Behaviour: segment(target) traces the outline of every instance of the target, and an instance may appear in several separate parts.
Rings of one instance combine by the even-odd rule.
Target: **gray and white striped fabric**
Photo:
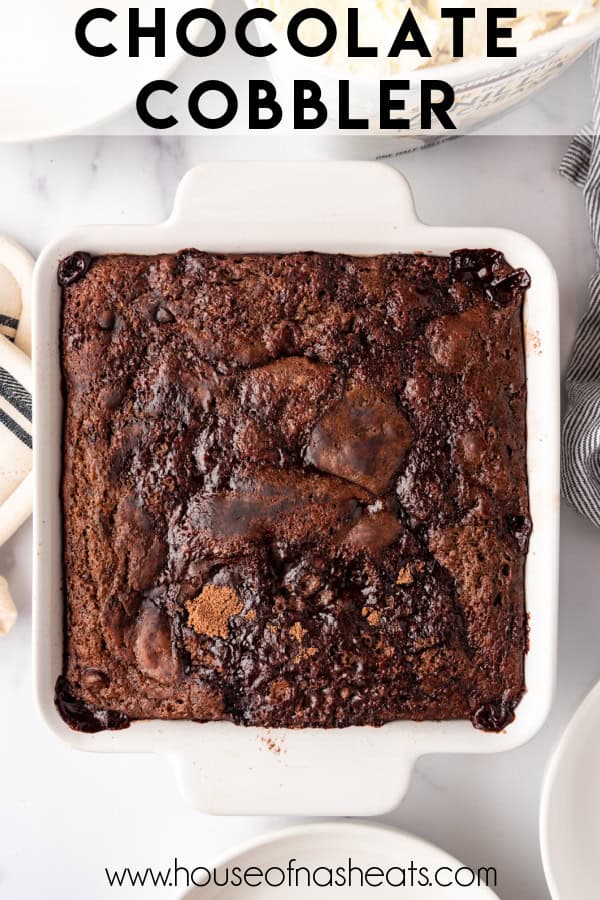
[[[596,525],[600,527],[600,268],[591,279],[589,308],[579,324],[566,377],[567,407],[562,436],[562,493],[576,508]],[[600,44],[596,44],[592,52],[593,83],[595,88],[593,120],[571,144],[561,166],[560,173],[582,188],[593,240],[600,261]]]
[[[4,313],[0,313],[0,333],[7,337],[10,340],[14,342],[19,322],[19,319]]]
[[[31,493],[30,474],[32,466],[32,430],[31,367],[29,358],[7,338],[0,336],[0,546],[14,532],[31,513]]]
[[[32,508],[32,382],[31,365],[30,300],[33,265],[33,259],[23,248],[0,234],[0,547],[29,516]],[[11,597],[7,581],[0,576],[0,636],[6,635],[16,623],[17,611]]]
[[[0,364],[0,423],[17,439],[27,448],[32,449],[31,423],[32,419],[32,401],[31,394],[19,380],[9,371]]]
[[[32,423],[32,383],[30,354],[30,296],[33,261],[28,253],[9,239],[0,235],[0,546],[6,541],[31,513]]]

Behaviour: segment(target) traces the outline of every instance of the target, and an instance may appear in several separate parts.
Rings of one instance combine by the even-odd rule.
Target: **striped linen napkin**
[[[30,352],[30,296],[33,261],[28,253],[8,239],[0,237],[0,547],[31,514],[32,502],[32,395]],[[8,632],[16,620],[16,610],[9,593],[6,581],[0,577],[0,636]]]
[[[562,493],[576,509],[596,525],[600,527],[600,267],[592,277],[590,284],[590,301],[589,306],[578,327],[566,378],[567,407],[562,436]],[[592,51],[592,71],[595,90],[592,122],[573,140],[563,161],[559,172],[582,189],[594,244],[600,260],[600,44],[596,44]]]

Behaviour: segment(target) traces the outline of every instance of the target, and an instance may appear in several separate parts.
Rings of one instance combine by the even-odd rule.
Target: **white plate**
[[[274,884],[283,877],[277,870],[286,867],[291,859],[297,867],[306,866],[313,874],[316,868],[333,869],[340,867],[347,871],[348,860],[363,870],[374,867],[390,871],[390,881],[402,882],[401,869],[408,869],[412,862],[416,869],[425,868],[431,881],[444,882],[451,882],[455,873],[461,885],[419,887],[418,882],[425,873],[412,873],[416,887],[395,887],[384,883],[369,889],[376,897],[388,898],[401,896],[407,898],[426,897],[432,900],[464,900],[465,896],[478,900],[497,900],[497,895],[487,886],[466,886],[472,878],[471,872],[457,860],[438,848],[414,836],[389,828],[350,823],[330,822],[296,827],[265,835],[239,847],[217,862],[219,883],[223,884],[227,867],[230,874],[233,867],[258,867],[264,871],[273,868],[269,878]],[[257,900],[265,900],[277,894],[287,896],[294,893],[302,897],[309,893],[322,896],[325,890],[332,896],[356,897],[369,886],[362,888],[356,881],[349,887],[306,887],[306,882],[289,888],[287,880],[278,891],[270,886],[250,887],[217,887],[212,883],[203,887],[191,888],[178,895],[177,900],[242,900],[247,897]],[[316,877],[327,885],[329,874],[322,869]],[[200,884],[204,874],[199,871],[195,879]],[[410,885],[410,873],[406,872],[405,877]],[[299,880],[307,875],[300,873]]]
[[[406,790],[414,761],[424,753],[493,753],[518,747],[538,732],[550,708],[554,688],[557,605],[559,482],[559,398],[558,297],[555,272],[543,251],[527,237],[502,228],[431,227],[418,221],[409,184],[393,169],[379,163],[323,162],[315,163],[212,163],[191,170],[181,183],[172,216],[159,226],[84,226],[54,241],[39,257],[34,278],[34,464],[36,481],[34,527],[34,648],[36,692],[41,713],[51,729],[74,748],[99,752],[162,752],[174,762],[182,790],[196,806],[207,812],[237,814],[378,815],[395,807]],[[80,249],[96,254],[115,252],[150,253],[177,251],[193,245],[209,252],[288,252],[306,250],[360,254],[421,251],[446,255],[459,247],[496,247],[513,265],[527,268],[533,279],[524,307],[527,384],[528,469],[533,530],[526,567],[525,586],[532,648],[525,661],[526,692],[513,723],[500,735],[475,730],[470,722],[393,722],[381,728],[270,730],[238,726],[225,722],[141,721],[122,731],[87,734],[72,732],[58,716],[53,703],[54,685],[63,663],[62,530],[59,483],[61,478],[63,417],[59,349],[61,294],[55,277],[58,260]],[[369,779],[362,777],[365,759],[370,760]]]
[[[547,880],[553,900],[596,900],[600,895],[598,868],[600,845],[600,683],[598,683],[583,702],[569,724],[548,766],[543,788],[540,817],[540,836],[542,856]]]
[[[86,130],[133,104],[141,87],[149,81],[166,77],[185,56],[175,40],[175,26],[179,17],[193,5],[183,0],[171,0],[166,4],[167,42],[165,58],[155,59],[153,40],[141,40],[141,56],[134,60],[128,56],[127,4],[120,0],[106,5],[119,14],[113,22],[99,21],[90,26],[89,37],[100,46],[112,42],[120,51],[106,58],[95,58],[87,55],[78,47],[74,35],[75,25],[82,13],[95,6],[87,0],[17,0],[10,2],[1,3],[0,28],[0,141],[36,140]],[[133,6],[140,9],[141,25],[152,24],[157,3],[141,0]],[[190,39],[195,40],[199,30],[190,26]],[[212,0],[201,5],[212,6]]]

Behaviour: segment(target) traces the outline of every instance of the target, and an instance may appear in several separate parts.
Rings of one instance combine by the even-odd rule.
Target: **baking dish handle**
[[[378,162],[361,162],[361,177],[356,179],[356,162],[324,161],[310,164],[253,162],[232,164],[225,162],[203,164],[189,171],[180,184],[170,222],[189,226],[200,220],[224,220],[240,224],[240,218],[249,218],[248,227],[270,223],[282,223],[281,203],[284,196],[287,207],[293,208],[295,230],[304,225],[314,230],[315,222],[322,226],[324,220],[337,230],[331,236],[338,239],[350,223],[354,223],[359,209],[363,228],[365,215],[373,221],[379,232],[388,229],[396,230],[418,222],[412,192],[406,179],[393,168]]]
[[[171,755],[181,793],[194,808],[213,814],[243,815],[360,816],[373,816],[387,813],[399,804],[406,793],[417,754],[412,740],[401,742],[399,753],[398,736],[388,729],[357,729],[286,731],[248,728],[241,737],[232,733],[236,726],[220,723],[209,727],[204,740],[195,740]]]

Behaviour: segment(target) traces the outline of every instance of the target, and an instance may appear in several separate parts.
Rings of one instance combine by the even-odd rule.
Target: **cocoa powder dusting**
[[[362,609],[362,614],[370,625],[375,626],[379,625],[381,620],[381,613],[365,605]]]
[[[396,582],[398,585],[402,585],[411,584],[413,581],[413,577],[409,566],[403,566],[399,571],[398,576]]]
[[[289,632],[290,634],[297,642],[302,643],[304,635],[306,634],[306,629],[304,629],[300,622],[296,622],[290,627]]]
[[[186,606],[188,613],[188,623],[197,633],[225,639],[229,638],[229,617],[241,614],[243,605],[238,595],[232,588],[213,585],[207,585],[198,596],[187,601]]]
[[[405,585],[412,584],[414,580],[414,572],[421,573],[425,570],[425,562],[421,560],[417,560],[412,565],[412,569],[410,565],[406,565],[400,568],[396,582],[399,585]]]
[[[266,747],[269,751],[277,755],[281,754],[283,750],[283,746],[271,737],[261,737],[260,740]]]

